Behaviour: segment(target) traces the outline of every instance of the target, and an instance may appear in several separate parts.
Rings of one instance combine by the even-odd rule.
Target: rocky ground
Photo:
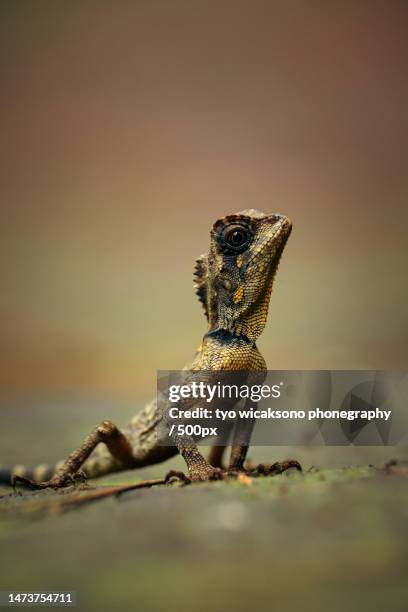
[[[404,458],[408,458],[408,449],[379,447],[363,448],[350,447],[268,448],[250,448],[252,461],[274,461],[292,457],[301,461],[305,472],[240,482],[236,481],[145,489],[82,504],[83,497],[106,492],[108,486],[161,477],[170,469],[184,469],[181,459],[136,472],[129,472],[89,484],[97,488],[58,493],[0,490],[0,590],[76,590],[79,610],[119,610],[191,612],[290,610],[321,612],[404,611],[408,609],[407,569],[408,565],[408,481]],[[14,404],[8,401],[1,410],[0,463],[34,463],[60,459],[67,455],[100,420],[113,417],[118,424],[125,423],[134,412],[133,401],[123,406],[118,401],[97,399],[93,402],[68,396],[64,404],[60,398],[40,399],[22,398]],[[400,463],[382,469],[395,456]]]
[[[1,489],[0,512],[1,589],[20,590],[76,590],[80,610],[176,610],[180,612],[195,610],[301,610],[326,611],[381,610],[404,611],[408,609],[407,562],[408,522],[408,467],[402,462],[386,467],[354,467],[331,469],[311,469],[303,474],[293,473],[274,477],[184,486],[159,486],[87,503],[82,500],[96,491],[106,491],[108,485],[136,481],[135,475],[128,473],[90,489],[12,493],[7,489]]]

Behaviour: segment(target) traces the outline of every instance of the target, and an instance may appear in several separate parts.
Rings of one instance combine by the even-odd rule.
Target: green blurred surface
[[[61,514],[56,511],[61,500],[75,494],[24,493],[20,496],[6,496],[0,500],[1,589],[77,590],[79,610],[112,610],[235,610],[379,610],[406,611],[408,603],[406,572],[408,524],[407,481],[403,476],[387,475],[373,468],[348,468],[297,475],[256,479],[249,487],[235,482],[159,488],[128,493],[121,498],[96,502],[80,509]]]
[[[408,604],[406,581],[407,557],[407,479],[368,467],[368,463],[381,466],[392,457],[407,457],[407,449],[381,447],[312,447],[306,448],[252,447],[249,454],[253,462],[282,460],[291,456],[301,461],[306,473],[303,477],[285,476],[255,480],[250,488],[234,482],[145,490],[124,495],[120,500],[109,499],[61,514],[61,500],[69,499],[66,495],[24,492],[14,497],[7,488],[0,489],[0,588],[14,590],[77,590],[80,610],[178,610],[271,610],[405,610]],[[67,455],[99,421],[109,416],[122,426],[144,399],[125,400],[51,396],[38,402],[20,397],[1,411],[0,462],[21,463],[52,462]],[[98,486],[162,477],[170,468],[184,469],[183,460],[177,459],[139,471],[118,474],[93,483]],[[315,465],[320,471],[308,472]]]

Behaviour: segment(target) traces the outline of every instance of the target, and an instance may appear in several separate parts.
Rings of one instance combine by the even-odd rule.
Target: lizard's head
[[[213,226],[209,253],[203,255],[197,260],[195,275],[195,287],[209,322],[209,331],[226,330],[240,336],[245,336],[254,341],[261,333],[265,325],[273,282],[280,258],[292,227],[291,222],[287,217],[277,214],[267,215],[251,209],[219,219]]]

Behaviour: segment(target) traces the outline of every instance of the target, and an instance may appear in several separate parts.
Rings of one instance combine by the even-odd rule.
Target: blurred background
[[[2,395],[80,392],[132,397],[154,391],[156,370],[182,367],[200,340],[206,323],[191,286],[194,259],[208,248],[210,226],[220,216],[249,207],[288,214],[295,224],[276,281],[268,325],[259,343],[271,369],[365,368],[404,369],[407,365],[407,235],[408,155],[407,4],[399,1],[324,2],[320,1],[147,2],[1,2],[1,195],[1,340],[0,388]]]
[[[275,284],[268,324],[259,344],[270,369],[407,369],[408,78],[408,4],[402,0],[148,1],[2,1],[0,5],[0,127],[3,143],[0,152],[1,233],[0,364],[0,463],[50,461],[62,458],[104,417],[121,424],[155,393],[156,369],[179,369],[189,360],[205,329],[205,319],[192,288],[193,260],[208,247],[210,226],[218,217],[250,207],[287,214],[295,223]],[[1,549],[5,559],[1,588],[77,588],[83,609],[115,609],[168,610],[219,609],[247,610],[260,595],[258,609],[287,608],[322,610],[406,610],[406,490],[400,482],[371,480],[368,486],[309,475],[299,488],[275,479],[245,492],[207,487],[141,494],[130,502],[13,529],[0,525]],[[396,449],[263,449],[258,459],[274,461],[293,454],[308,467],[384,461]],[[158,466],[148,474],[162,475],[167,466]],[[132,482],[139,474],[120,476]]]

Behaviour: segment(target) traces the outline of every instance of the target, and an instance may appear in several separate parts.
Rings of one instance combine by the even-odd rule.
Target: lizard
[[[282,253],[292,229],[292,221],[282,214],[265,214],[252,208],[217,219],[211,230],[209,251],[197,258],[194,275],[194,287],[207,319],[207,329],[191,363],[185,368],[194,372],[236,370],[266,372],[266,362],[255,343],[265,327],[273,284]],[[87,436],[81,446],[69,455],[67,459],[53,467],[44,464],[30,470],[21,465],[13,468],[0,468],[0,484],[11,484],[19,481],[37,488],[58,488],[88,478],[98,477],[118,471],[144,467],[164,461],[180,452],[185,461],[191,481],[201,481],[219,478],[221,474],[222,456],[225,446],[213,446],[206,460],[193,440],[189,441],[174,439],[174,444],[163,445],[158,438],[159,425],[163,418],[163,412],[158,408],[157,400],[153,400],[138,412],[123,430],[110,421],[103,421]],[[232,443],[229,472],[243,471],[248,445],[241,444],[236,436]],[[301,469],[296,460],[281,464],[282,470],[292,466]]]

